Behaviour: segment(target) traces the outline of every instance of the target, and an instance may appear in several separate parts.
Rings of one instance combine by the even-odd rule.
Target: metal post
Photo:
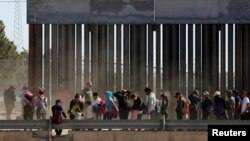
[[[34,86],[35,80],[34,75],[35,77],[34,73],[35,75],[34,68],[35,64],[34,57],[35,57],[34,48],[36,47],[35,44],[35,34],[36,36],[35,29],[35,25],[33,24],[29,24],[29,53],[28,58],[29,56],[28,67],[29,65],[28,74],[28,85],[30,90],[34,90]]]
[[[180,92],[184,94],[185,96],[186,94],[186,26],[185,24],[181,24],[180,27]]]
[[[44,31],[45,33],[44,46],[45,50],[44,57],[44,85],[46,92],[46,93],[48,97],[48,104],[49,106],[47,107],[51,107],[51,92],[50,90],[51,74],[50,70],[51,66],[50,61],[51,63],[50,58],[50,26],[51,25],[47,24],[43,27],[45,27]]]
[[[202,58],[201,54],[202,56],[201,48],[202,50],[201,39],[201,24],[196,24],[195,27],[195,88],[199,90],[200,92],[200,98],[202,98],[202,71],[201,73],[202,69]],[[199,108],[200,110],[198,112],[198,119],[202,116],[200,116],[201,114],[201,108]]]
[[[242,85],[242,35],[243,37],[242,32],[242,25],[237,24],[236,27],[236,33],[235,38],[236,36],[235,43],[236,41],[235,50],[235,63],[236,61],[235,66],[235,89],[240,90],[243,88]]]
[[[64,86],[69,93],[73,95],[74,94],[70,92],[72,92],[70,86],[71,88],[70,84],[69,75],[70,77],[69,72],[69,66],[70,68],[69,64],[70,60],[69,62],[70,55],[69,52],[71,44],[70,46],[70,43],[71,37],[69,29],[70,25],[66,24],[68,25],[64,25],[65,33],[64,31],[63,38],[64,42],[62,50],[63,50],[62,55],[62,56],[65,60],[66,61],[62,62],[62,66],[64,70],[63,76],[63,80],[62,82]]]
[[[170,92],[172,98],[173,97],[174,97],[175,92],[174,92],[172,87],[173,77],[172,71],[173,67],[172,62],[173,64],[173,55],[172,51],[173,49],[172,45],[173,39],[172,41],[173,37],[172,34],[173,30],[172,25],[163,25],[163,87],[165,91]],[[168,119],[172,119],[175,117],[175,113],[174,110],[175,106],[170,106],[169,108],[169,112]],[[171,105],[174,105],[174,100],[171,100]]]
[[[140,72],[139,70],[140,80],[138,86],[140,86],[140,93],[143,93],[143,91],[146,86],[146,72],[147,74],[146,69],[146,25],[140,25],[140,48],[139,48],[140,50],[138,55],[140,55],[139,64],[139,68]]]
[[[160,38],[161,40],[160,33],[160,25],[156,25],[155,30],[156,28],[156,93],[158,96],[161,90],[161,45],[160,40],[161,42]]]
[[[131,86],[131,90],[135,92],[138,92],[137,89],[138,91],[137,86],[138,88],[137,84],[138,84],[137,82],[139,78],[137,74],[138,72],[137,73],[138,68],[137,59],[137,55],[138,41],[139,43],[138,36],[138,26],[136,25],[131,25],[130,32],[131,32],[130,41],[131,41],[130,44],[131,49],[130,50],[130,56],[131,54],[130,59],[131,59],[130,61],[131,67],[130,69],[131,73],[130,82]]]
[[[228,24],[228,89],[232,89],[230,90],[234,89],[233,82],[234,84],[234,79],[233,75],[234,77],[233,68],[233,61],[234,63],[233,58],[234,53],[233,50],[233,24]]]
[[[108,34],[108,45],[109,43],[108,48],[109,48],[108,51],[109,52],[108,59],[109,57],[108,66],[109,64],[108,71],[108,90],[114,91],[114,25],[109,25],[108,28],[109,28],[108,31],[109,31]]]
[[[52,94],[52,98],[54,101],[54,97],[53,95],[57,93],[58,87],[58,25],[54,24],[52,26],[52,35],[51,33],[52,37],[51,41],[52,43],[52,48],[51,52],[52,51],[51,55],[52,63],[51,72],[51,76],[52,92],[53,96]]]
[[[116,30],[117,34],[116,33],[117,38],[116,53],[117,54],[116,57],[117,57],[116,60],[116,90],[120,90],[121,88],[121,74],[122,76],[121,71],[121,25],[117,25],[116,28],[117,26]]]
[[[69,91],[72,95],[73,94],[76,92],[75,88],[76,86],[75,81],[76,83],[75,74],[75,55],[76,57],[75,52],[76,48],[75,47],[75,26],[73,23],[72,25],[68,25],[68,48],[67,46],[68,52],[65,54],[68,54],[68,69],[67,67],[68,75],[68,83]]]
[[[35,79],[35,88],[40,86],[41,88],[42,84],[42,80],[43,66],[43,53],[42,49],[43,51],[42,42],[42,30],[43,32],[42,24],[39,24],[35,25],[35,39],[34,56],[35,62],[34,66],[35,76],[34,75]]]
[[[82,86],[82,26],[81,24],[77,24],[76,27],[77,28],[76,31],[76,91],[80,91]],[[85,65],[85,62],[84,63]]]
[[[148,27],[148,87],[153,88],[153,75],[154,77],[153,72],[153,25],[149,24]]]
[[[89,71],[90,67],[90,44],[89,42],[90,38],[89,33],[90,29],[90,25],[86,24],[84,24],[84,84],[85,84],[90,81],[90,69]],[[91,33],[92,37],[91,40],[93,40],[93,29]],[[91,65],[93,65],[92,62],[93,64],[92,56],[91,54]],[[93,48],[93,44],[91,44],[92,50]],[[92,51],[91,52],[92,54]]]
[[[104,94],[107,89],[107,25],[99,25],[98,30],[98,53],[99,51],[98,62],[99,69],[98,74],[99,72],[98,79],[98,84],[99,92]]]
[[[193,83],[193,64],[194,66],[193,61],[193,24],[189,24],[188,27],[188,94],[191,94],[194,88]]]
[[[223,94],[224,93],[226,89],[226,68],[225,70],[226,66],[226,58],[225,54],[226,54],[225,50],[226,52],[225,47],[225,24],[221,24],[223,25],[220,25],[221,37],[221,71],[220,84],[221,82],[220,87],[221,85],[220,90]]]
[[[172,36],[170,34],[170,25],[163,25],[163,90],[165,91],[170,90],[170,80],[171,82],[170,76],[171,78],[170,71],[170,58],[171,52],[170,54],[171,46],[170,48],[171,38]],[[153,48],[152,49],[153,51]]]
[[[212,68],[212,92],[218,91],[219,89],[219,48],[218,44],[219,46],[218,29],[218,25],[212,25],[212,54],[209,56],[213,58],[210,58],[210,68]]]
[[[59,30],[58,33],[59,33],[58,38],[59,36],[58,41],[58,75],[59,73],[58,81],[60,89],[65,89],[65,83],[64,85],[65,79],[65,67],[64,67],[66,60],[65,55],[64,57],[65,51],[65,37],[66,39],[65,34],[65,27],[66,29],[65,25],[59,25],[58,30]]]
[[[98,92],[101,92],[99,91],[98,82],[99,75],[98,70],[99,72],[98,63],[98,55],[99,57],[98,48],[98,41],[99,43],[98,36],[98,25],[92,25],[91,28],[91,80],[93,84],[93,90],[94,90]]]
[[[46,92],[49,93],[50,85],[50,26],[49,24],[45,24],[44,35],[45,36],[44,43],[45,52],[44,55],[44,65],[45,63],[44,68],[44,87],[46,88]]]
[[[202,91],[209,91],[211,92],[209,85],[209,73],[212,73],[210,72],[209,71],[209,46],[210,48],[209,43],[209,25],[203,25],[202,28]]]
[[[202,55],[201,50],[202,47],[201,42],[201,26],[200,24],[196,24],[195,27],[196,28],[195,31],[195,43],[196,41],[195,46],[195,88],[199,90],[200,92],[202,89],[201,73],[202,67],[202,65],[201,58],[202,60],[201,53]]]
[[[125,25],[123,26],[124,28],[123,32],[124,34],[124,53],[123,51],[124,55],[124,60],[123,75],[123,88],[128,89],[130,89],[129,84],[130,77],[129,72],[129,67],[130,67],[129,63],[130,53],[129,55],[130,49],[130,29],[129,25]]]
[[[172,25],[173,30],[172,35],[172,52],[173,56],[172,61],[171,67],[170,65],[171,70],[172,74],[171,72],[173,78],[171,83],[172,87],[175,92],[178,91],[179,91],[179,25],[177,24],[173,24],[175,25]]]
[[[250,63],[249,59],[250,47],[249,48],[250,42],[249,44],[250,40],[249,36],[250,32],[249,31],[250,27],[249,29],[249,24],[245,24],[243,27],[243,44],[242,51],[243,55],[242,58],[243,61],[242,66],[242,71],[243,85],[243,89],[247,91],[248,93],[250,90],[250,73],[249,75],[250,69]]]

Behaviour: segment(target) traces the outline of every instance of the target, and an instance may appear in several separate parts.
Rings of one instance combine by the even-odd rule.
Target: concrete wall
[[[67,136],[55,137],[52,138],[53,141],[83,141],[83,139],[87,141],[104,141],[102,140],[109,141],[137,141],[141,140],[146,141],[206,141],[207,139],[207,133],[205,132],[181,131],[164,131],[166,132],[158,131],[106,131],[70,131],[70,135]],[[1,131],[0,134],[0,140],[3,141],[45,141],[45,139],[33,138],[33,133],[30,131]]]
[[[82,23],[86,24],[97,23],[168,23],[250,23],[250,0],[69,0],[28,0],[27,5],[28,6],[27,11],[28,23],[52,23],[69,24]]]
[[[32,135],[33,137],[33,132],[29,131],[0,131],[0,141],[46,141],[45,139],[33,138]]]
[[[83,139],[87,141],[104,141],[102,140],[109,141],[207,141],[207,134],[206,132],[180,131],[164,131],[166,132],[158,131],[157,132],[151,131],[121,131],[123,132],[117,131],[103,131],[99,132],[83,131],[84,132],[78,131],[73,131],[75,132],[70,132],[74,134],[74,141],[82,141]]]

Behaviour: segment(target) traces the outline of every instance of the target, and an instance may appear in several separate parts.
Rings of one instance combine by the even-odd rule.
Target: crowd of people
[[[144,101],[142,97],[130,91],[124,89],[116,92],[106,91],[104,95],[92,91],[92,83],[88,82],[85,88],[80,92],[75,94],[75,97],[70,102],[69,109],[66,109],[70,120],[79,120],[83,119],[90,120],[110,120],[114,118],[125,120],[129,119],[134,120],[142,119],[144,115],[149,119],[157,119],[163,117],[166,119],[168,118],[168,111],[170,102],[169,98],[166,94],[162,93],[158,99],[155,93],[148,87],[144,89],[146,100]],[[177,119],[180,120],[188,119],[193,120],[197,120],[199,116],[199,111],[201,111],[203,120],[209,120],[213,114],[217,120],[223,120],[227,119],[232,120],[246,120],[250,119],[250,115],[249,108],[250,110],[249,94],[245,91],[227,90],[224,97],[219,91],[217,91],[211,95],[207,90],[201,96],[199,90],[194,90],[187,98],[179,92],[175,93],[176,103],[175,110]],[[24,86],[23,91],[22,108],[23,106],[23,118],[26,120],[32,120],[34,115],[36,115],[36,119],[45,119],[48,112],[48,98],[46,97],[44,88],[38,87],[36,90],[36,94],[34,95]],[[54,106],[51,109],[53,116],[58,115],[62,120],[62,117],[67,118],[67,116],[62,107],[62,100],[57,99]],[[12,86],[6,90],[4,96],[9,98],[5,98],[5,103],[9,103],[8,99],[15,99],[14,89]],[[7,117],[9,119],[13,106],[7,107],[7,105],[15,105],[13,104],[6,104]],[[57,128],[56,132],[59,136],[61,134],[61,130]]]
[[[250,94],[245,91],[229,90],[228,89],[225,93],[225,99],[222,95],[221,92],[217,91],[212,95],[210,95],[208,91],[205,91],[202,96],[202,102],[199,95],[199,91],[195,89],[190,96],[189,94],[188,99],[187,99],[178,92],[176,94],[177,102],[176,111],[177,115],[177,119],[183,119],[189,117],[190,120],[198,120],[199,102],[202,113],[202,120],[207,120],[211,119],[212,114],[214,116],[216,120],[227,120],[225,119],[234,120],[249,120],[250,118],[250,101],[249,103]]]

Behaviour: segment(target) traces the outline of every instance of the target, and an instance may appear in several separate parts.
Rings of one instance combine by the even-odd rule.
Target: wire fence
[[[4,102],[4,91],[10,87],[11,85],[14,86],[15,90],[15,95],[16,97],[14,103],[14,107],[11,115],[11,119],[15,119],[19,116],[21,115],[22,108],[21,103],[21,99],[23,95],[22,92],[22,87],[25,85],[27,85],[28,79],[28,61],[26,60],[0,60],[0,108],[0,119],[6,119],[6,104],[10,104],[12,103]]]

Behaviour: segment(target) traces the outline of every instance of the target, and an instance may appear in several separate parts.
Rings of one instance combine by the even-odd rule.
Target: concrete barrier
[[[69,135],[61,136],[54,136],[50,139],[53,141],[84,141],[82,140],[89,141],[207,141],[207,132],[193,131],[69,131]],[[46,141],[46,139],[36,138],[33,137],[33,132],[31,131],[0,131],[0,141]]]
[[[31,131],[0,131],[0,141],[46,141],[46,139],[33,138],[33,132]]]
[[[96,132],[90,131],[70,131],[69,133],[75,134],[74,135],[74,141],[82,141],[83,139],[87,141],[136,141],[207,141],[207,132],[193,131],[94,131]]]

